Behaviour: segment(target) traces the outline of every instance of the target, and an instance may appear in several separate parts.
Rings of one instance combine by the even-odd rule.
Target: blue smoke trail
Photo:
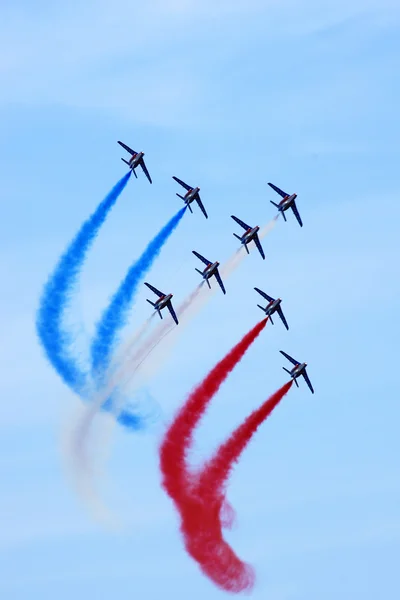
[[[186,210],[186,206],[178,211],[153,239],[136,262],[131,267],[101,318],[96,330],[96,334],[91,345],[91,355],[92,375],[101,381],[109,364],[114,344],[118,333],[125,324],[128,311],[134,299],[140,280],[148,271],[164,245],[181,220]]]
[[[89,249],[96,237],[100,228],[105,221],[110,211],[127,184],[131,174],[131,170],[117,183],[91,216],[87,219],[60,259],[53,273],[49,278],[44,288],[36,318],[36,327],[38,336],[48,359],[64,382],[74,391],[79,394],[83,394],[87,379],[87,373],[81,370],[77,359],[72,355],[71,348],[73,341],[70,336],[63,328],[62,322],[71,292]]]

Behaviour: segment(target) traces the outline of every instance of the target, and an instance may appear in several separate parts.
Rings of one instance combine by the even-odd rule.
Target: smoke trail
[[[36,327],[38,336],[48,359],[64,382],[74,391],[79,394],[83,392],[86,384],[87,374],[82,370],[72,352],[73,339],[63,327],[63,320],[70,295],[72,291],[88,250],[96,237],[100,228],[125,187],[131,175],[130,171],[118,182],[94,212],[85,222],[60,259],[54,271],[45,285],[36,318]]]
[[[250,414],[247,418],[233,433],[224,444],[222,444],[212,459],[205,464],[199,477],[196,492],[204,499],[210,495],[222,494],[225,485],[233,465],[237,462],[240,456],[261,424],[265,421],[282,399],[289,391],[293,383],[292,379],[280,388],[257,409]]]
[[[193,442],[193,434],[209,403],[229,374],[239,362],[266,325],[269,318],[265,318],[254,326],[209,373],[203,381],[192,391],[187,400],[176,416],[174,421],[167,432],[161,447],[160,453],[167,492],[171,495],[174,489],[168,487],[170,481],[182,481],[187,471],[187,455]]]
[[[149,244],[139,259],[130,267],[125,278],[112,299],[110,304],[103,314],[97,327],[96,334],[91,346],[91,352],[92,374],[102,381],[102,375],[108,366],[115,341],[119,331],[125,324],[128,311],[134,299],[140,280],[148,271],[161,251],[162,248],[181,220],[187,207],[185,207],[178,211],[158,233]]]
[[[218,531],[214,524],[219,517],[222,508],[214,503],[207,505],[196,492],[197,475],[191,472],[188,463],[188,454],[193,443],[193,434],[209,403],[229,374],[238,363],[266,325],[268,319],[264,319],[253,328],[210,372],[189,396],[183,407],[179,411],[174,421],[168,430],[160,448],[160,465],[163,479],[162,484],[165,490],[174,502],[181,516],[181,530],[184,536],[187,551],[198,563],[203,572],[222,588],[231,591],[250,589],[254,578],[252,568],[243,563],[223,539],[218,537]],[[215,570],[209,559],[210,555],[214,557]]]
[[[117,367],[107,376],[107,385],[95,396],[67,435],[67,440],[65,444],[65,457],[76,489],[96,517],[101,511],[104,515],[107,511],[95,488],[95,473],[91,463],[91,458],[88,453],[88,445],[93,424],[99,410],[105,407],[114,414],[117,422],[126,427],[135,430],[142,429],[144,414],[139,417],[125,407],[121,410],[121,405],[124,398],[115,394],[116,390],[122,391],[128,383],[132,376],[133,365],[138,366],[138,361],[143,360],[142,355],[137,353],[130,360],[130,369],[123,363],[118,367],[118,359],[116,363]],[[125,346],[123,354],[127,354],[144,335],[154,316],[154,312],[148,320],[136,331],[130,340],[130,346]],[[193,299],[204,284],[202,282],[187,301],[188,305]],[[151,344],[157,344],[158,334],[156,338],[152,335],[148,341],[150,345],[149,352],[152,348]],[[169,332],[170,325],[164,322],[165,330],[164,335]],[[110,435],[103,442],[103,446],[107,445],[111,439]],[[129,391],[133,393],[141,386],[136,383],[135,388]],[[180,308],[184,312],[185,303],[181,303]],[[149,415],[146,415],[146,424],[149,420]]]
[[[66,457],[76,489],[90,507],[95,515],[99,513],[98,507],[102,505],[102,511],[105,512],[105,508],[95,490],[94,471],[88,451],[88,445],[93,424],[100,408],[109,405],[108,410],[114,414],[117,422],[124,426],[137,430],[142,429],[142,423],[137,416],[126,408],[121,411],[121,404],[124,398],[119,397],[114,392],[123,390],[128,383],[132,375],[132,365],[128,368],[123,364],[107,377],[107,384],[93,399],[67,435],[67,440],[65,444]],[[155,313],[137,330],[131,340],[137,340],[141,338]],[[131,359],[132,363],[137,365],[141,357],[136,353]],[[158,338],[150,337],[149,343],[157,343]],[[105,447],[110,440],[109,435],[107,439],[102,442]],[[141,386],[136,384],[134,389],[130,390],[130,394]],[[170,326],[165,324],[167,334]],[[183,311],[184,304],[180,304]],[[147,416],[147,423],[150,418]]]
[[[115,384],[118,383],[122,388],[131,380],[133,376],[137,376],[138,372],[149,356],[155,349],[159,347],[167,336],[171,336],[177,328],[176,323],[166,320],[157,327],[149,338],[144,340],[135,353],[123,362],[115,378]],[[184,318],[191,306],[196,300],[201,293],[205,282],[203,280],[182,303],[178,307],[176,311],[179,321],[179,328],[184,327],[187,323]],[[147,371],[147,377],[144,376],[140,381],[136,381],[136,388],[142,384],[146,383],[150,375],[149,371]],[[130,344],[130,350],[135,346]],[[153,361],[148,366],[151,368]],[[152,375],[155,373],[156,368],[151,374]],[[162,348],[163,353],[166,348]]]
[[[239,559],[224,539],[222,530],[226,525],[230,526],[234,518],[234,511],[227,503],[225,496],[225,488],[230,471],[259,427],[271,413],[292,386],[292,381],[285,384],[239,426],[225,443],[221,445],[211,460],[206,463],[195,478],[192,474],[186,496],[181,496],[178,501],[182,520],[181,530],[183,534],[187,551],[200,565],[202,571],[220,587],[226,591],[235,592],[251,589],[254,585],[255,575],[253,568]]]
[[[191,493],[192,497],[189,502],[181,503],[182,517],[182,530],[185,540],[185,544],[190,554],[199,562],[204,573],[214,581],[218,586],[227,591],[235,592],[252,589],[255,579],[255,573],[251,566],[240,561],[223,537],[222,531],[226,518],[224,514],[226,510],[225,487],[230,471],[261,424],[271,413],[292,385],[291,381],[283,386],[274,394],[258,409],[253,412],[236,430],[226,442],[222,444],[214,456],[202,469],[198,475],[195,488]],[[228,525],[232,522],[234,515],[232,508],[228,520]]]

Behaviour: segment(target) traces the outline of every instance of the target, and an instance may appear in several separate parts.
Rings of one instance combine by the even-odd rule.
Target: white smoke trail
[[[105,506],[96,489],[95,479],[97,475],[93,466],[93,452],[89,453],[89,443],[92,438],[91,433],[95,419],[105,401],[117,390],[118,392],[113,399],[113,405],[108,418],[107,428],[104,436],[104,429],[100,445],[104,453],[106,448],[110,446],[111,439],[116,420],[125,402],[126,397],[123,393],[132,377],[132,365],[139,365],[146,357],[146,349],[149,354],[154,348],[176,325],[164,320],[132,356],[133,349],[146,333],[154,313],[135,333],[124,348],[125,360],[122,360],[123,355],[121,351],[106,385],[93,399],[66,435],[65,454],[74,488],[95,518],[99,519],[103,522],[116,524],[115,518]],[[178,308],[177,313],[182,315],[201,290],[204,282],[202,282],[186,299]],[[142,387],[135,382],[134,389],[129,389],[131,393]],[[99,434],[96,441],[99,447]]]

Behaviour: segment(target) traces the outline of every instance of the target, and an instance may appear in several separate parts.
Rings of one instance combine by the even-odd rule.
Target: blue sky
[[[57,5],[46,1],[3,4],[0,28],[0,151],[2,192],[1,247],[2,292],[0,296],[1,319],[0,508],[0,596],[8,599],[130,598],[217,599],[227,595],[208,582],[184,551],[173,506],[160,488],[157,449],[164,427],[191,388],[260,317],[254,285],[282,298],[290,332],[278,323],[265,331],[220,392],[199,431],[195,460],[205,456],[254,408],[285,381],[279,348],[307,362],[316,393],[312,397],[304,386],[292,390],[270,420],[258,432],[232,476],[227,496],[237,512],[237,526],[226,535],[237,552],[257,568],[255,599],[284,600],[397,597],[400,539],[399,418],[396,363],[399,333],[398,223],[399,107],[399,8],[395,0],[315,1],[221,0],[157,0],[149,6],[121,0],[92,2]],[[162,423],[136,437],[117,429],[107,473],[106,501],[125,523],[119,532],[106,530],[93,520],[75,496],[62,468],[60,434],[79,404],[45,361],[35,336],[34,317],[43,283],[63,249],[83,221],[124,172],[117,138],[144,152],[154,183],[151,187],[143,176],[131,180],[96,243],[84,269],[74,308],[77,320],[84,319],[86,337],[133,259],[180,205],[172,174],[200,186],[209,221],[197,211],[183,219],[148,278],[180,299],[199,281],[192,249],[222,261],[236,249],[230,213],[260,226],[274,215],[267,180],[297,194],[304,227],[300,230],[291,214],[265,240],[266,262],[253,252],[227,284],[227,296],[218,293],[183,335],[149,390],[162,409]],[[149,314],[143,290],[131,314],[130,327],[135,327]]]

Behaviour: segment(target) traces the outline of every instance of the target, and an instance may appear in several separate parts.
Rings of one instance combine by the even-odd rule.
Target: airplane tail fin
[[[238,239],[241,241],[242,241],[240,236],[234,233],[233,235]]]
[[[285,371],[290,375],[291,374],[289,370],[287,368],[283,367],[282,367],[284,371]]]
[[[281,209],[279,205],[272,201],[270,201],[272,205],[273,204],[277,209],[278,207],[278,211],[281,212],[285,222],[286,221],[287,221],[284,211],[282,210]]]
[[[186,201],[185,197],[178,193],[175,194],[184,201],[192,214],[193,212],[193,211],[189,203],[186,203]]]
[[[201,272],[199,269],[195,268],[195,269],[199,274],[203,276],[202,270]]]
[[[207,277],[206,281],[209,288],[210,290],[211,288],[211,286],[208,278]]]
[[[273,323],[274,325],[272,318],[270,314],[269,316],[269,320],[273,326]]]
[[[258,307],[262,310],[263,310],[264,313],[265,311],[264,307],[260,306],[262,305],[257,304]]]
[[[147,299],[145,300],[152,305],[154,307],[155,307],[155,303],[154,303],[151,301]]]
[[[120,159],[129,166],[130,166],[128,161],[127,161],[123,158]]]
[[[247,244],[244,244],[247,254],[249,254],[249,252]]]

